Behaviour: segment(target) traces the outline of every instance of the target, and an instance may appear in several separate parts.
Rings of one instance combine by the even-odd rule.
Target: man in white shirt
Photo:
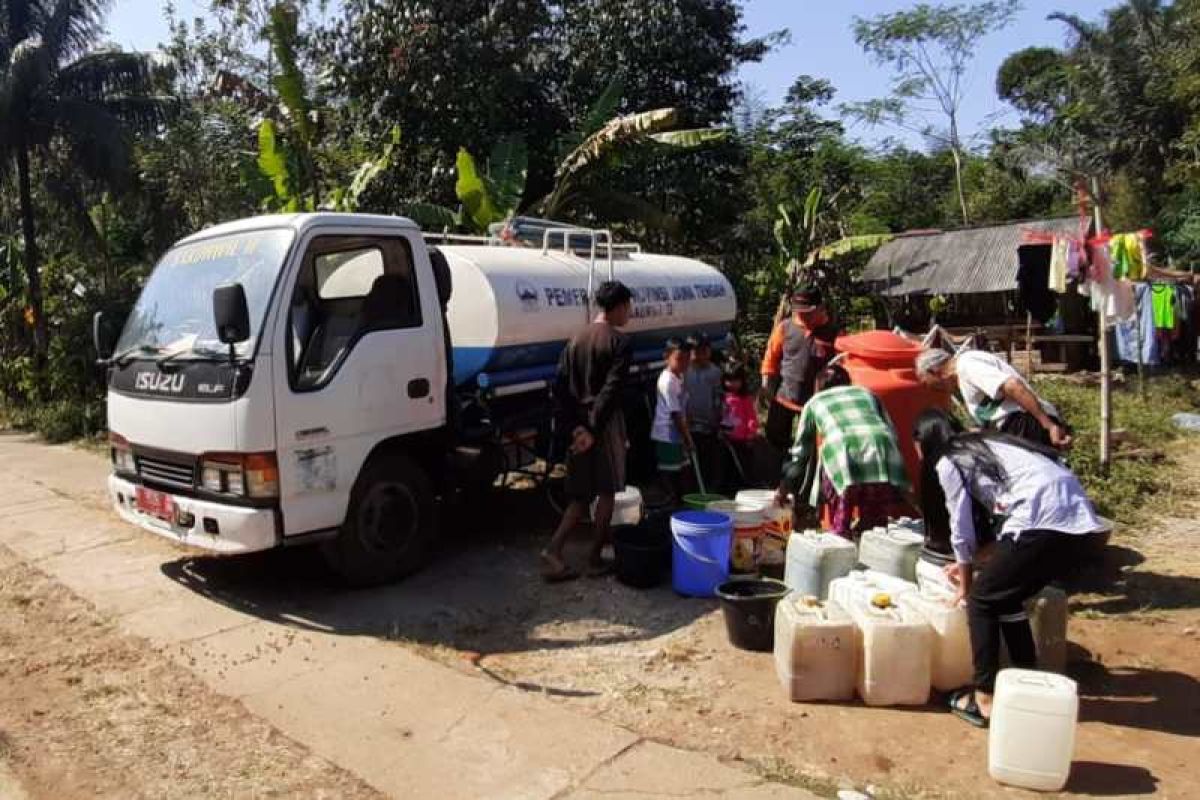
[[[1008,363],[994,354],[971,349],[954,356],[939,348],[924,350],[916,360],[917,377],[925,386],[949,392],[959,391],[971,416],[981,426],[1020,437],[1039,444],[1065,449],[1073,442],[1071,432],[1054,406],[1037,395],[1021,375]]]

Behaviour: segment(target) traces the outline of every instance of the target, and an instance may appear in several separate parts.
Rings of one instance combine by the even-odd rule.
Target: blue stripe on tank
[[[517,370],[530,370],[529,374],[541,374],[540,368],[554,369],[566,341],[560,340],[496,347],[454,347],[454,381],[459,386],[473,383],[481,373],[503,372],[518,375]],[[730,323],[712,323],[703,325],[635,332],[631,334],[633,349],[639,352],[661,350],[667,339],[702,333],[708,335],[718,346],[730,330]],[[525,378],[532,381],[540,378]]]

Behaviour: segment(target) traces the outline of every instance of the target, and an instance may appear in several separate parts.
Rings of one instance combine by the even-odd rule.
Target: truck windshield
[[[271,294],[293,236],[291,229],[272,229],[218,237],[175,247],[164,255],[149,278],[126,323],[116,349],[117,354],[171,355],[186,357],[189,352],[201,355],[228,352],[220,342],[214,323],[212,297],[214,288],[223,284],[240,283],[244,288],[249,310],[251,338],[235,348],[240,356],[252,353],[264,319]]]

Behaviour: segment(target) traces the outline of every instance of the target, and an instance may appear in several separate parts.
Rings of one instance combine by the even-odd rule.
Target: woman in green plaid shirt
[[[842,367],[836,365],[826,369],[817,379],[818,392],[805,404],[791,453],[793,460],[785,467],[779,495],[794,494],[798,511],[802,504],[823,507],[822,521],[831,531],[848,538],[855,537],[864,530],[887,523],[889,518],[912,514],[905,496],[910,488],[903,459],[892,424],[877,398],[866,388],[850,385],[850,377]]]

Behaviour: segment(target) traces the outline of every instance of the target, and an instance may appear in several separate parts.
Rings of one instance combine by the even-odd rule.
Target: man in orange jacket
[[[792,315],[776,326],[768,342],[761,369],[763,394],[771,400],[765,430],[765,438],[778,451],[786,453],[791,447],[795,421],[814,390],[815,378],[834,357],[834,342],[841,329],[825,308],[821,289],[809,284],[796,290],[791,297]]]

